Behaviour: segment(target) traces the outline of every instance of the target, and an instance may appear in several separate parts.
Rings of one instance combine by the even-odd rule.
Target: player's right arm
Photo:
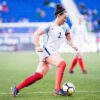
[[[42,52],[43,50],[43,48],[41,48],[40,43],[40,36],[44,34],[44,31],[40,29],[39,29],[35,31],[34,36],[34,43],[36,47],[36,51],[38,52]]]

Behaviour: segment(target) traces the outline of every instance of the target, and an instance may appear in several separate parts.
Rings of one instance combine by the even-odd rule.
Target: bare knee
[[[79,51],[76,55],[76,58],[81,58],[82,56],[82,55]]]

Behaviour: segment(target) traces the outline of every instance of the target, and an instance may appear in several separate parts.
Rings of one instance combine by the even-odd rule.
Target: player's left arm
[[[66,32],[66,37],[68,45],[69,45],[76,51],[79,49],[73,45],[72,39],[69,31],[67,34]]]
[[[69,46],[71,46],[76,52],[78,49],[78,48],[74,46],[72,40],[71,36],[71,32],[68,24],[65,24],[65,29],[66,27],[65,33],[66,39]]]

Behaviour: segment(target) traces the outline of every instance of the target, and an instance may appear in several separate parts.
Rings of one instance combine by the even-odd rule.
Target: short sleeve
[[[65,35],[69,34],[70,32],[70,28],[68,24],[66,22],[65,27]]]
[[[50,23],[47,24],[40,27],[38,28],[43,31],[45,32],[43,33],[48,33],[50,27]]]

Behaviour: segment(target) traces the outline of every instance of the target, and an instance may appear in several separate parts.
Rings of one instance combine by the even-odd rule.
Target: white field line
[[[49,91],[43,92],[45,91],[41,91],[39,92],[35,92],[23,93],[18,93],[21,94],[27,94],[25,95],[30,94],[50,94],[55,92],[53,91]],[[76,93],[100,93],[100,91],[76,91]],[[12,93],[5,93],[7,92],[3,93],[5,92],[0,92],[0,95],[7,95]]]

